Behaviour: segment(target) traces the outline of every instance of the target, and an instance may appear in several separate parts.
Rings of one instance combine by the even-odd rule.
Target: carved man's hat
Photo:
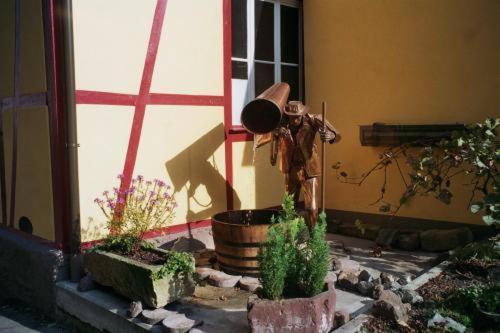
[[[283,112],[287,115],[292,116],[299,116],[304,114],[309,111],[309,107],[304,105],[301,101],[289,101],[285,107]]]

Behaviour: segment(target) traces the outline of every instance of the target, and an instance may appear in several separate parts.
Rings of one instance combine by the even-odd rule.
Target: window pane
[[[274,4],[258,0],[255,0],[255,59],[261,60],[274,61]]]
[[[282,65],[281,68],[281,81],[289,84],[291,89],[290,93],[289,100],[299,100],[300,97],[299,92],[299,70],[298,66],[292,66]]]
[[[291,7],[282,5],[281,8],[281,61],[289,63],[299,63],[299,54],[298,50],[299,46],[299,21],[298,8]]]
[[[231,18],[232,40],[233,57],[243,58],[247,58],[247,0],[232,0],[231,7],[232,14]]]
[[[232,78],[235,79],[245,79],[245,81],[248,77],[248,75],[247,62],[237,61],[232,60]]]
[[[269,87],[274,84],[274,64],[255,63],[255,96],[259,95]]]
[[[247,58],[247,9],[246,0],[232,0],[232,15],[231,19],[232,23],[232,57]]]

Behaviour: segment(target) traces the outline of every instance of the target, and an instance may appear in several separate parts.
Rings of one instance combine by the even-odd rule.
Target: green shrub
[[[325,240],[326,226],[326,215],[321,212],[319,221],[315,225],[312,231],[311,236],[304,251],[301,252],[306,255],[304,262],[304,275],[302,279],[302,283],[303,285],[301,289],[304,291],[305,295],[310,297],[319,293],[324,289],[324,280],[328,270],[328,263],[329,249]]]
[[[326,230],[325,215],[322,214],[320,220],[310,233],[303,218],[297,215],[294,208],[293,196],[285,194],[282,205],[283,209],[277,219],[273,217],[269,229],[268,239],[261,249],[259,257],[259,263],[264,296],[270,299],[277,299],[283,296],[290,297],[313,296],[322,291],[324,286],[324,279],[327,273],[328,259],[328,247],[324,238]]]
[[[452,257],[463,260],[472,259],[478,259],[487,262],[492,262],[500,259],[500,249],[498,246],[498,237],[494,237],[494,238],[487,240],[479,242],[475,242],[468,244],[464,247],[456,252]]]

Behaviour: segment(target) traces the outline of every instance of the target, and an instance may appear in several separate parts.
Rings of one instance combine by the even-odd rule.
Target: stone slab
[[[374,301],[374,300],[368,297],[362,296],[356,293],[348,292],[340,289],[336,289],[337,295],[336,306],[336,310],[339,311],[343,310],[349,313],[351,318],[352,318],[370,308]]]
[[[104,330],[114,333],[143,333],[147,332],[158,333],[162,332],[159,325],[152,326],[144,323],[138,318],[133,319],[127,318],[126,313],[130,302],[104,289],[97,289],[83,293],[78,292],[76,288],[77,284],[69,282],[60,282],[57,286],[57,303],[61,310],[100,330]],[[226,288],[217,288],[208,286],[199,288],[207,292],[198,292],[198,297],[189,297],[182,299],[177,303],[167,306],[168,310],[187,314],[191,317],[203,321],[203,325],[195,328],[197,333],[224,333],[245,332],[249,331],[247,319],[246,301],[250,293]],[[227,295],[227,301],[219,300],[219,295]]]

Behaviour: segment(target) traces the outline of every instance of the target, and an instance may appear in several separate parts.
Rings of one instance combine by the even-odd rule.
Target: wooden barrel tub
[[[259,277],[258,255],[261,244],[266,241],[268,233],[268,228],[273,215],[277,216],[278,212],[275,210],[266,209],[268,210],[240,210],[223,212],[212,216],[212,226],[215,249],[217,255],[217,259],[221,269],[227,273],[232,274]]]

